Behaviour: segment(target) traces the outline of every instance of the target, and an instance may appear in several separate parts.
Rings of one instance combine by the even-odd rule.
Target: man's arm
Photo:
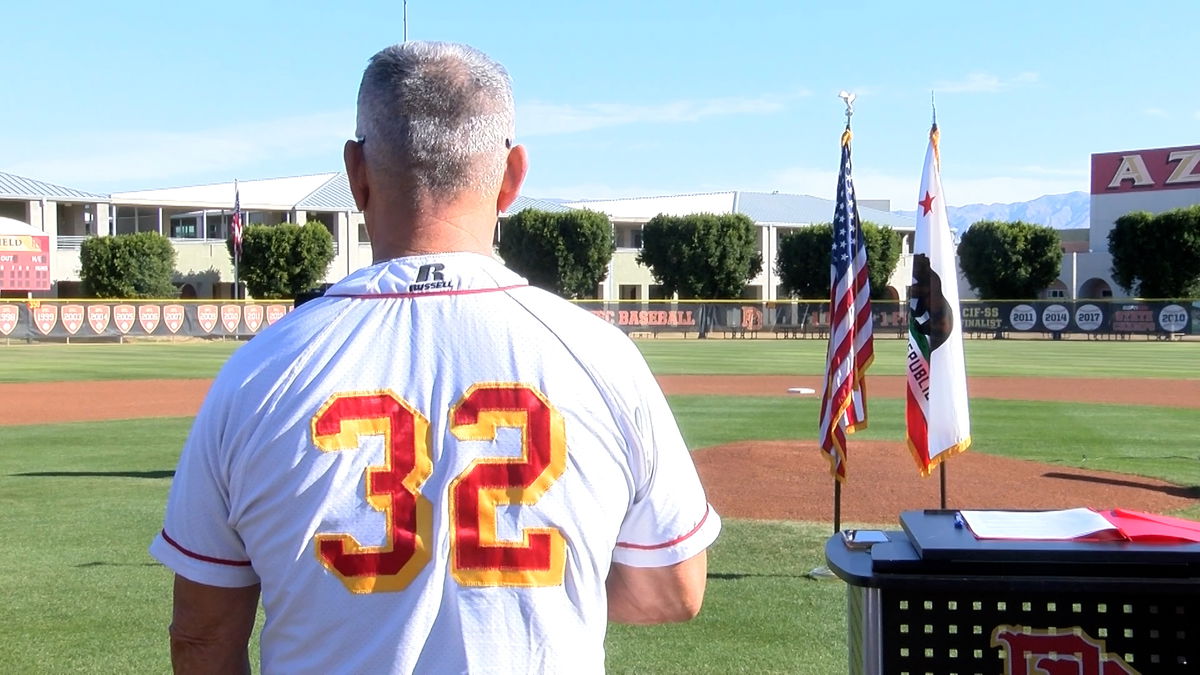
[[[251,673],[247,646],[254,626],[260,590],[260,585],[237,588],[225,588],[196,583],[176,574],[174,585],[174,605],[172,622],[169,629],[172,666],[175,673],[190,674],[213,673]]]
[[[706,586],[707,565],[706,550],[675,565],[661,567],[638,567],[612,562],[607,582],[608,616],[610,621],[633,624],[653,624],[688,621],[696,616],[700,611]]]

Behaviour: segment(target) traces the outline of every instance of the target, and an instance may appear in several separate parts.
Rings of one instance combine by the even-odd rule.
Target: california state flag
[[[912,281],[909,291],[909,341],[907,365],[907,399],[906,406],[907,442],[922,475],[926,477],[943,458],[967,449],[971,442],[966,378],[954,243],[949,228],[940,176],[939,133],[935,122],[931,130],[917,208]]]

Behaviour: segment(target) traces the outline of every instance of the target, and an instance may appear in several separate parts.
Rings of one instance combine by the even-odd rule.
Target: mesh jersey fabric
[[[465,252],[394,259],[355,272],[238,349],[215,380],[185,445],[168,500],[163,530],[151,545],[151,553],[178,574],[198,583],[232,587],[261,583],[266,620],[260,642],[263,672],[603,672],[606,617],[605,581],[611,560],[633,566],[666,566],[695,556],[715,540],[720,528],[665,399],[636,347],[620,331],[588,312],[537,288],[489,257]],[[354,592],[322,559],[318,539],[344,537],[344,546],[372,552],[404,546],[394,525],[414,509],[418,493],[430,520],[418,545],[429,559],[407,564],[403,588]],[[556,537],[562,544],[560,575],[529,581],[482,556],[471,563],[469,540],[490,542],[484,553]],[[420,438],[361,413],[339,427],[320,427],[341,397],[387,406],[393,421],[427,420],[424,450],[429,466],[403,476],[411,449],[391,450],[399,437],[420,446]],[[540,472],[535,490],[526,485],[536,444],[555,445],[556,468]],[[499,423],[467,433],[453,415],[482,400],[480,419]],[[524,396],[518,406],[475,395],[482,388]],[[464,484],[482,475],[488,462],[501,465],[489,485]],[[558,421],[561,437],[539,431],[546,416]]]

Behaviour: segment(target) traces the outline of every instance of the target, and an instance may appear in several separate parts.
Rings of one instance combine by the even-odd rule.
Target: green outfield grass
[[[1136,340],[1130,341],[969,340],[964,343],[968,373],[972,376],[1073,377],[1143,377],[1177,379],[1200,379],[1200,342],[1167,342]],[[636,342],[656,374],[782,374],[813,375],[825,372],[827,342],[822,340],[791,340],[762,338],[754,340],[706,340],[644,339]],[[875,361],[869,371],[873,375],[902,375],[907,353],[907,341],[895,339],[879,339],[874,342]]]
[[[184,342],[158,342],[75,344],[12,344],[0,347],[0,382],[148,379],[205,378],[213,377],[232,352],[244,343],[236,341],[213,340],[207,341],[192,340]]]
[[[1172,379],[1200,379],[1200,342],[1121,341],[968,340],[965,344],[968,373],[973,376],[1082,377],[1098,378],[1141,377]],[[234,341],[192,341],[115,344],[12,344],[0,347],[0,382],[212,377],[231,353],[243,343]],[[747,374],[818,375],[824,372],[827,342],[821,340],[762,339],[750,340],[641,339],[636,342],[656,374]],[[876,360],[869,372],[876,375],[902,375],[907,343],[894,339],[880,339],[875,342]]]
[[[72,672],[159,673],[167,671],[166,626],[169,621],[171,573],[152,559],[145,550],[160,526],[170,477],[191,420],[166,419],[4,427],[5,451],[0,451],[0,577],[0,597],[5,598],[5,620],[0,622],[0,659],[6,672],[27,674]],[[608,642],[610,672],[697,673],[844,673],[844,589],[840,581],[806,579],[805,573],[823,563],[823,545],[828,525],[729,521],[711,555],[709,592],[702,618],[689,624],[649,628],[616,626]]]
[[[0,626],[0,662],[5,672],[34,673],[87,672],[157,673],[169,670],[166,648],[171,574],[147,555],[146,547],[160,526],[170,476],[191,420],[163,419],[4,427],[0,455],[0,591],[6,611]],[[797,673],[829,675],[846,672],[845,591],[840,580],[814,580],[805,574],[822,563],[829,524],[729,520],[711,554],[709,592],[703,614],[689,624],[654,627],[612,626],[608,643],[610,673]],[[973,452],[985,452],[1051,463],[1162,478],[1184,486],[1200,486],[1200,449],[1195,445],[1197,411],[1167,408],[977,399],[972,399]],[[975,375],[1070,375],[1196,379],[1200,374],[1198,343],[1120,343],[989,341],[967,342],[969,367]],[[168,344],[0,346],[0,372],[7,381],[211,376],[239,343],[199,342]],[[809,439],[815,437],[817,401],[810,397],[758,397],[672,396],[670,401],[690,446],[700,448],[738,440]],[[820,374],[824,360],[824,342],[813,340],[661,340],[639,342],[656,372]],[[872,425],[857,438],[899,440],[902,434],[901,400],[879,398],[872,401]],[[880,339],[875,373],[899,374],[901,342]],[[1200,508],[1192,507],[1180,515],[1200,519]]]

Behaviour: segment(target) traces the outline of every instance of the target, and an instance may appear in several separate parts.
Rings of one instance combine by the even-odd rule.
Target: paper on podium
[[[1101,533],[1111,533],[1114,538],[1122,538],[1119,530],[1099,513],[1087,508],[1076,508],[1063,510],[1039,511],[1002,511],[964,510],[959,512],[963,520],[978,539],[1066,540],[1087,537]]]

